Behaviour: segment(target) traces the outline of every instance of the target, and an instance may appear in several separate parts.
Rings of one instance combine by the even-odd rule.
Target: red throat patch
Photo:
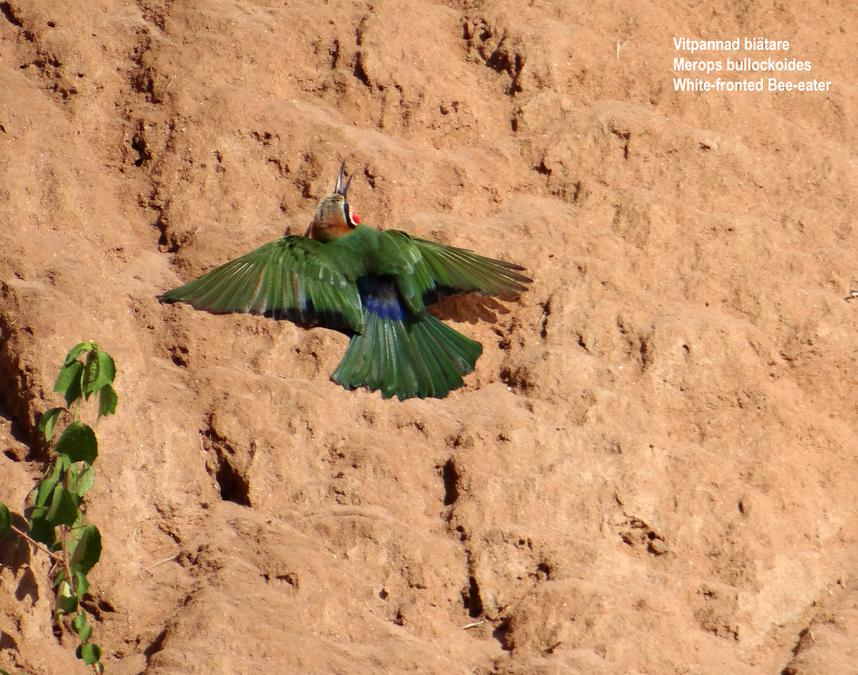
[[[356,213],[352,213],[351,216],[351,220],[356,224],[360,224],[361,222],[361,217]]]

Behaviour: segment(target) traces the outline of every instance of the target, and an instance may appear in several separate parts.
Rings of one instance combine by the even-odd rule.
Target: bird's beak
[[[344,161],[343,161],[340,168],[335,189],[335,193],[346,197],[352,178],[352,176],[350,176],[343,186],[344,170]]]

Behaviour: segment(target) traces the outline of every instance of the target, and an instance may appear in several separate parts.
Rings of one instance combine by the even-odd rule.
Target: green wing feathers
[[[348,389],[366,386],[370,391],[380,390],[384,398],[396,396],[401,400],[413,397],[444,397],[451,391],[463,385],[462,376],[473,371],[476,361],[482,352],[482,346],[447,326],[432,315],[424,314],[418,318],[390,319],[367,312],[364,333],[353,336],[344,357],[332,375],[333,380]]]
[[[475,291],[483,294],[514,298],[524,291],[532,280],[523,274],[523,267],[514,263],[485,257],[468,250],[413,237],[401,231],[387,230],[380,233],[379,262],[380,272],[396,277],[398,289],[409,309],[419,311],[423,309],[423,299],[438,290]]]
[[[303,323],[321,323],[325,325],[362,330],[363,316],[361,300],[354,278],[344,272],[338,260],[329,255],[320,242],[297,236],[288,236],[263,246],[239,258],[218,267],[199,278],[162,295],[161,299],[166,302],[185,302],[198,309],[215,313],[244,312],[289,319]]]
[[[484,257],[470,251],[417,238],[396,230],[377,231],[360,225],[351,233],[328,243],[298,236],[286,236],[214,269],[199,278],[160,296],[163,302],[186,302],[198,309],[215,313],[246,312],[345,330],[353,335],[346,353],[331,378],[348,389],[363,387],[380,391],[385,398],[443,397],[463,384],[462,376],[473,371],[483,347],[426,312],[425,303],[438,291],[475,291],[485,294],[513,297],[525,290],[530,280],[518,264]]]
[[[485,257],[468,250],[444,245],[414,237],[417,247],[439,286],[462,291],[477,291],[483,294],[516,297],[525,290],[532,280],[521,273],[525,268],[514,263]]]

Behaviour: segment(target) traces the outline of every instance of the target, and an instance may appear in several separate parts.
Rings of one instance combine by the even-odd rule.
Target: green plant
[[[12,524],[9,509],[0,502],[0,537],[12,531],[49,556],[53,564],[50,574],[54,592],[54,621],[61,631],[67,618],[67,625],[77,636],[79,643],[75,654],[98,673],[104,673],[100,647],[91,641],[92,629],[81,603],[89,587],[87,574],[98,561],[101,553],[101,536],[97,526],[86,523],[82,499],[92,486],[95,478],[93,464],[98,454],[98,443],[93,429],[79,419],[83,403],[96,394],[98,402],[97,419],[115,412],[118,398],[112,385],[116,372],[114,359],[93,341],[79,343],[68,352],[53,389],[65,397],[66,406],[48,409],[41,417],[38,427],[54,456],[41,481],[31,494],[31,504],[28,510],[28,532]],[[53,443],[54,432],[59,422],[66,424],[57,441]]]

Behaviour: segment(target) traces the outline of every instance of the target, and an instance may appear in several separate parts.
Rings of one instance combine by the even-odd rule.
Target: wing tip
[[[161,303],[172,304],[180,302],[183,302],[183,300],[180,296],[176,295],[176,289],[172,289],[156,296],[156,299]]]

